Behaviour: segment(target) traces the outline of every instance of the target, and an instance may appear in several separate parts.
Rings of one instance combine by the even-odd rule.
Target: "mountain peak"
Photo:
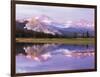
[[[65,27],[71,27],[84,28],[89,28],[94,29],[94,25],[93,22],[88,22],[90,21],[82,19],[80,20],[72,21],[68,21],[65,23]]]
[[[84,32],[88,30],[93,31],[94,31],[94,27],[93,23],[86,20],[81,19],[83,20],[79,20],[73,21],[69,20],[65,23],[61,23],[53,21],[51,18],[45,15],[42,15],[38,16],[34,16],[30,18],[22,20],[17,20],[17,21],[22,23],[23,21],[25,25],[24,29],[38,32],[42,32],[48,34],[57,35],[55,34],[60,35],[64,35],[65,33],[65,35],[69,33],[69,32],[73,33],[71,32]]]
[[[48,16],[42,15],[40,16],[38,16],[27,19],[28,23],[27,22],[24,28],[27,28],[25,29],[39,32],[43,32],[49,34],[55,35],[56,34],[61,34],[59,31],[59,30],[53,28],[52,23],[51,17],[50,19]]]

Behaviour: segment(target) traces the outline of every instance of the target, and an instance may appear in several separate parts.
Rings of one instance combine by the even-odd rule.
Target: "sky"
[[[90,8],[83,8],[69,7],[60,7],[56,6],[58,7],[54,6],[49,6],[35,5],[30,5],[20,4],[16,4],[16,19],[25,19],[30,18],[34,16],[46,15],[47,16],[51,18],[52,20],[60,22],[72,21],[79,20],[83,19],[89,21],[90,22],[94,22],[94,9]]]

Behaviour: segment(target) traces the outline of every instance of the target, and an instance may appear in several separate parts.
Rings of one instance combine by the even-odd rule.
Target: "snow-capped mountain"
[[[60,35],[66,36],[64,35],[70,35],[68,34],[73,35],[70,33],[80,33],[78,34],[86,33],[88,30],[88,33],[92,36],[94,36],[94,27],[93,23],[91,23],[85,20],[72,21],[68,21],[65,23],[60,23],[56,22],[49,17],[44,15],[40,15],[42,16],[37,16],[26,19],[20,22],[20,21],[17,22],[24,23],[24,25],[22,24],[23,27],[21,27],[25,30],[38,32],[42,32],[48,34],[57,35],[55,34]]]
[[[54,28],[52,24],[53,22],[49,17],[42,15],[44,16],[33,17],[29,19],[27,19],[28,23],[26,24],[24,28],[28,29],[26,30],[31,30],[39,32],[42,32],[54,35],[57,34],[62,34],[62,33],[58,31],[58,30]]]
[[[80,20],[72,21],[68,21],[65,23],[65,27],[72,27],[81,28],[85,28],[94,29],[94,23],[92,22],[87,21],[87,20],[82,19]]]

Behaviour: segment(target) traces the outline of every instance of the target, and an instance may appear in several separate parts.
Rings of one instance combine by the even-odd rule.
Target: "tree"
[[[77,38],[77,33],[75,31],[73,37],[76,38]]]
[[[86,35],[86,37],[89,38],[89,32],[87,30]]]
[[[84,39],[85,37],[85,33],[83,31],[82,36]]]

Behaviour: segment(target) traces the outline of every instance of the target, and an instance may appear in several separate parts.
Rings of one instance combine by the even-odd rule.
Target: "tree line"
[[[41,32],[37,32],[34,31],[30,32],[26,33],[28,32],[16,32],[16,37],[23,37],[21,38],[26,37],[40,38],[91,38],[95,36],[90,35],[88,31],[83,33],[80,33],[74,32],[70,34],[62,35],[55,34],[57,35],[48,34]]]

